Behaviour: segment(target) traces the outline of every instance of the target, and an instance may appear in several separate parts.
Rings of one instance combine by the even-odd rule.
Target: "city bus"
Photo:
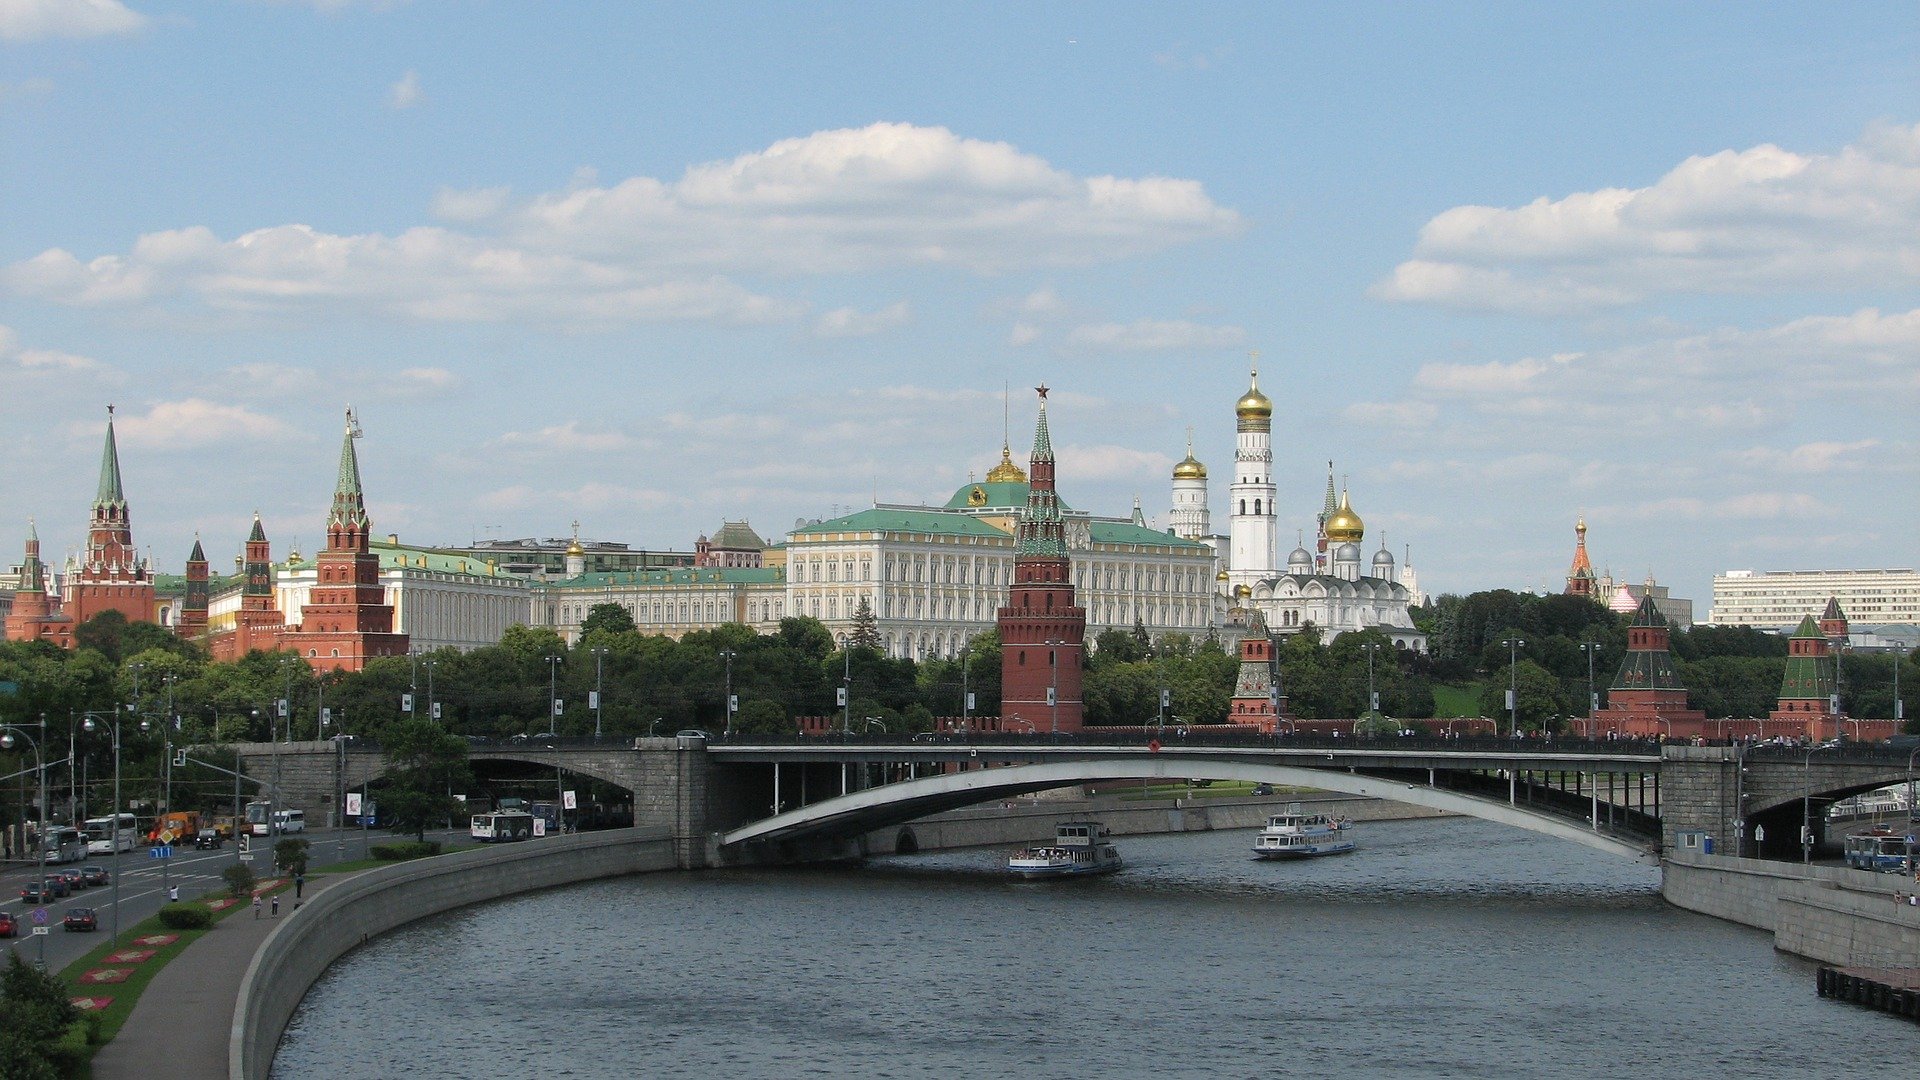
[[[272,828],[268,824],[268,814],[272,804],[264,801],[256,801],[246,804],[244,818],[247,833],[257,836],[305,832],[304,811],[292,808],[272,809]]]
[[[43,831],[44,859],[48,864],[83,861],[88,853],[87,841],[79,829],[69,826],[50,826]]]
[[[82,830],[87,839],[87,854],[113,854],[117,852],[134,850],[139,840],[139,832],[135,816],[129,812],[116,815],[87,819]]]
[[[472,815],[470,831],[472,838],[481,842],[506,842],[530,839],[533,834],[533,816],[525,811],[504,810]]]
[[[1905,873],[1910,869],[1910,856],[1905,833],[1884,825],[1846,835],[1843,846],[1847,865],[1853,868],[1884,872]]]

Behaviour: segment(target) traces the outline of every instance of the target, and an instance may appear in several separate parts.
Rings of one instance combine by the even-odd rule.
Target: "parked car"
[[[195,849],[217,849],[223,847],[224,837],[216,828],[203,828],[195,835],[194,842]]]
[[[11,938],[16,936],[18,931],[14,916],[10,912],[0,911],[0,937]]]
[[[94,909],[82,907],[72,907],[65,910],[63,926],[66,931],[97,931],[97,916]]]
[[[105,885],[110,884],[111,880],[110,872],[106,867],[95,865],[85,865],[79,869],[85,884],[89,886]]]

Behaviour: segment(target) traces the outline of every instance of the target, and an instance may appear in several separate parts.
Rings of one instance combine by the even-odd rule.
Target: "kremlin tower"
[[[207,629],[210,594],[210,578],[209,567],[200,541],[197,535],[185,567],[185,585],[175,629],[176,635],[188,640],[197,640],[205,634]]]
[[[1791,638],[1777,708],[1769,715],[1772,721],[1790,721],[1801,730],[1790,732],[1818,741],[1838,735],[1837,692],[1833,661],[1833,644],[1825,625],[1829,620],[1823,618],[1818,624],[1811,615],[1806,615]],[[1829,613],[1838,611],[1837,602],[1829,600]]]
[[[1271,447],[1272,403],[1257,387],[1257,366],[1252,369],[1250,388],[1236,403],[1237,430],[1234,480],[1231,486],[1228,574],[1232,586],[1251,585],[1275,574],[1277,521]],[[1230,595],[1238,592],[1229,588]]]
[[[1576,550],[1566,580],[1565,595],[1575,595],[1597,600],[1596,589],[1597,581],[1586,548],[1586,537],[1587,527],[1582,517],[1576,521]]]
[[[1628,630],[1627,650],[1617,677],[1608,691],[1606,708],[1594,713],[1595,731],[1613,730],[1627,736],[1689,738],[1703,733],[1705,712],[1688,708],[1686,687],[1680,686],[1670,651],[1670,627],[1650,596],[1642,597]]]
[[[62,616],[76,627],[107,610],[119,611],[130,621],[154,621],[155,593],[148,566],[138,558],[131,536],[129,507],[123,491],[112,415],[114,407],[110,406],[96,499],[93,505],[85,558],[71,567],[63,585]]]
[[[998,609],[997,619],[1002,651],[1002,726],[1006,731],[1075,732],[1083,727],[1082,670],[1087,611],[1077,604],[1055,483],[1055,464],[1047,423],[1045,386],[1038,387],[1039,411],[1031,460],[1028,499],[1017,526],[1013,577],[1007,606]]]
[[[1179,537],[1206,542],[1211,529],[1208,501],[1208,473],[1206,467],[1194,457],[1191,428],[1189,428],[1186,457],[1174,467],[1172,474],[1172,509],[1168,519],[1170,530]]]
[[[272,651],[282,648],[287,630],[284,615],[278,610],[273,586],[270,546],[257,512],[245,546],[243,560],[243,584],[239,610],[235,612],[232,631],[218,635],[209,642],[210,650],[216,660],[236,660],[255,650]]]
[[[1264,734],[1274,733],[1280,720],[1288,717],[1286,699],[1280,688],[1273,640],[1258,610],[1249,610],[1247,630],[1239,643],[1240,664],[1227,718],[1229,724],[1245,726]]]
[[[362,433],[349,408],[335,491],[327,524],[325,545],[316,557],[316,582],[303,609],[300,629],[285,634],[284,644],[306,658],[313,670],[361,670],[369,659],[381,656],[405,656],[408,651],[408,636],[394,632],[394,608],[386,602],[377,556],[369,548],[370,521],[365,508],[354,442]]]
[[[39,541],[34,523],[30,520],[25,543],[19,583],[14,596],[12,608],[5,622],[5,639],[19,641],[47,639],[64,648],[73,648],[71,623],[53,616],[50,599],[46,590],[45,567],[39,556]]]

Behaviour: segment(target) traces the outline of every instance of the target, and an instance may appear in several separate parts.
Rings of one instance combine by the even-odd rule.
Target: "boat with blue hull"
[[[1115,872],[1124,865],[1116,849],[1107,839],[1110,830],[1096,822],[1081,821],[1059,824],[1056,829],[1056,837],[1050,845],[1039,845],[1022,849],[1009,857],[1008,868],[1011,873],[1026,879],[1042,879],[1091,876]]]
[[[1254,853],[1261,859],[1296,859],[1344,853],[1355,850],[1357,845],[1350,835],[1352,820],[1318,813],[1303,813],[1298,803],[1289,805],[1287,812],[1270,816],[1255,840]]]

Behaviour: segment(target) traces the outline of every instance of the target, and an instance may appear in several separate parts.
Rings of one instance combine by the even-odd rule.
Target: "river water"
[[[1809,1077],[1911,1075],[1920,1036],[1913,1023],[1818,999],[1811,964],[1774,952],[1769,935],[1674,909],[1659,900],[1657,871],[1580,847],[1472,819],[1360,824],[1358,853],[1291,864],[1252,860],[1250,830],[1118,838],[1127,869],[1103,879],[1044,883],[1008,881],[1001,849],[878,858],[859,868],[662,873],[582,885],[461,910],[396,931],[342,958],[305,999],[273,1066],[276,1080],[418,1077],[1195,1077]]]

